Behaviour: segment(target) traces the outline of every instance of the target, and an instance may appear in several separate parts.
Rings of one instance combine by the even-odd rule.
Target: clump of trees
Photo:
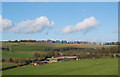
[[[120,45],[120,44],[119,40],[118,42],[104,42],[106,43],[100,42],[94,42],[80,41],[68,41],[68,42],[65,40],[59,41],[61,40],[52,41],[54,40],[49,40],[51,44],[52,43],[58,43],[71,44],[87,44],[92,45],[90,44],[95,45]],[[8,41],[2,41],[5,42],[10,42],[14,43],[27,42],[36,42],[43,43],[47,43],[48,40],[38,40],[40,41],[36,40],[16,40],[12,41],[10,40]]]
[[[80,49],[75,51],[71,51],[73,50],[69,51],[63,53],[64,56],[69,56],[67,55],[72,56],[79,56],[77,57],[81,59],[85,59],[88,58],[86,59],[91,58],[99,58],[112,57],[110,58],[116,57],[120,57],[120,53],[119,52],[120,48],[117,46],[112,46],[114,47],[109,47],[103,48],[105,47],[99,48],[93,48],[84,50],[80,50]]]
[[[7,51],[11,50],[8,48],[3,47],[1,48],[0,49],[0,50]]]
[[[120,57],[119,50],[120,50],[118,46],[111,46],[113,47],[108,47],[104,48],[106,47],[98,48],[93,48],[83,49],[85,50],[78,48],[75,49],[77,50],[73,50],[74,48],[69,49],[68,47],[68,51],[59,50],[59,49],[55,51],[51,51],[44,53],[43,52],[35,53],[34,57],[35,56],[37,58],[44,58],[42,57],[47,58],[51,58],[52,56],[56,57],[63,56],[79,56],[77,57],[81,59],[96,58],[102,58],[109,57],[113,58],[116,57]]]
[[[120,42],[107,42],[105,43],[103,44],[105,45],[120,45]]]
[[[15,41],[8,40],[10,41],[5,41],[8,42],[18,43],[21,42],[38,42],[35,40],[13,40]]]
[[[30,63],[34,60],[30,58],[2,58],[2,62],[6,62],[17,63],[18,65],[21,64]]]

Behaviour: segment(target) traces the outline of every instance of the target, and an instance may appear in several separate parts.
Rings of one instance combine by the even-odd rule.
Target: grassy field
[[[4,48],[8,48],[12,50],[14,52],[4,51],[3,50],[2,55],[3,57],[12,58],[28,58],[33,57],[35,52],[42,52],[46,53],[48,51],[52,51],[50,50],[46,50],[50,48],[51,50],[51,48],[54,49],[61,49],[67,47],[74,47],[83,49],[90,48],[99,48],[106,47],[117,46],[115,45],[94,45],[80,44],[59,44],[51,43],[53,44],[49,43],[50,44],[42,43],[29,43],[31,42],[27,43],[21,42],[23,43],[2,43],[2,47]]]
[[[83,60],[73,61],[69,62],[57,63],[48,64],[40,66],[36,66],[28,65],[23,67],[19,67],[7,70],[5,70],[2,72],[4,76],[5,75],[117,75],[118,73],[118,59],[116,58],[112,59],[114,58],[108,58],[106,59],[96,59],[92,60],[94,59]]]
[[[47,51],[46,48],[54,48],[52,49],[57,48],[70,47],[84,48],[100,48],[104,47],[117,46],[115,45],[94,45],[80,44],[57,44],[51,43],[53,44],[49,43],[50,44],[42,43],[2,43],[2,46],[5,47],[9,48],[11,44],[11,49],[14,51],[40,51],[44,52]]]
[[[117,75],[118,71],[118,60],[116,59],[110,58],[108,59],[99,59],[91,60],[93,59],[85,60],[73,61],[69,62],[59,63],[48,64],[40,66],[36,66],[28,65],[23,67],[19,67],[3,71],[3,75],[34,75]],[[53,44],[37,43],[2,43],[2,47],[6,48],[10,48],[11,46],[11,50],[14,52],[4,51],[2,51],[2,57],[9,58],[28,58],[33,57],[34,53],[37,52],[42,52],[47,53],[45,52],[50,51],[52,50],[47,50],[47,48],[57,49],[61,49],[65,47],[74,47],[83,49],[90,48],[99,48],[115,46],[117,45],[94,45],[78,44]],[[3,63],[3,67],[5,67],[10,66],[15,64],[13,63]]]
[[[16,65],[16,63],[12,63],[4,62],[2,64],[2,68],[12,66]]]
[[[6,51],[2,52],[2,57],[11,58],[26,58],[33,57],[33,55],[29,54],[24,54],[13,52],[6,52],[8,51],[4,52]]]

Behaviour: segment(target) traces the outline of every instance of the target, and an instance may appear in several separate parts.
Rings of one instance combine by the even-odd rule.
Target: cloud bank
[[[17,24],[15,24],[13,25],[11,21],[7,19],[2,19],[1,17],[2,21],[2,28],[3,26],[2,30],[3,28],[3,32],[17,32],[30,33],[39,32],[43,30],[44,28],[49,27],[50,28],[54,26],[54,21],[51,21],[51,24],[47,17],[43,16],[40,17],[35,19],[36,20],[31,20],[23,21]],[[4,28],[8,28],[6,29],[8,30],[4,30]],[[9,26],[11,28],[8,29]]]
[[[95,27],[99,25],[99,21],[96,20],[95,17],[90,17],[83,20],[83,21],[78,23],[74,26],[65,26],[67,27],[63,28],[63,32],[66,34],[73,32],[81,31],[90,29],[91,28]]]
[[[0,16],[0,32],[5,31],[7,31],[7,29],[10,29],[8,28],[12,27],[12,21],[7,19],[2,19],[2,16]]]

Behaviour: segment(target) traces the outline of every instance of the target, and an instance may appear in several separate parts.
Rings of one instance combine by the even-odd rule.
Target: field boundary
[[[30,63],[26,63],[26,64],[17,65],[8,67],[1,68],[0,71],[1,71],[14,68],[27,65]]]

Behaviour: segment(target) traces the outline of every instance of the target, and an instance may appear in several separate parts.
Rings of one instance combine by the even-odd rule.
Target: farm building
[[[34,66],[37,66],[45,64],[47,64],[47,62],[45,61],[37,61],[39,62],[34,62],[30,63]]]
[[[68,61],[77,60],[77,56],[64,56],[60,57],[57,57],[53,58],[55,57],[49,58],[47,58],[47,61],[50,62],[61,62]]]
[[[52,40],[47,40],[46,43],[52,43]]]

